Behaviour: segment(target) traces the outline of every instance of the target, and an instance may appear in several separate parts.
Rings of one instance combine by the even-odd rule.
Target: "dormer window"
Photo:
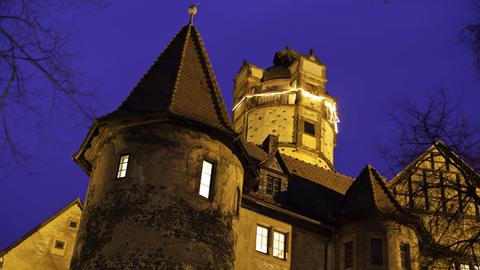
[[[213,177],[214,163],[206,160],[203,160],[202,166],[202,170],[199,189],[199,195],[208,199],[211,197],[211,190]]]
[[[266,188],[266,194],[271,195],[275,197],[276,196],[280,193],[281,181],[279,178],[268,175],[267,177]]]
[[[117,179],[125,178],[126,176],[128,164],[129,159],[129,155],[127,153],[126,155],[122,155],[120,158],[117,174]]]
[[[315,125],[313,123],[306,121],[304,121],[304,133],[309,134],[307,135],[315,136]]]

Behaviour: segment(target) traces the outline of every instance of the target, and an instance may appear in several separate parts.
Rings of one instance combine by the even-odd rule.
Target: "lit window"
[[[308,134],[312,136],[315,136],[315,128],[314,124],[310,122],[304,121],[304,131],[307,135]]]
[[[269,176],[267,176],[267,182],[266,189],[266,193],[273,196],[277,196],[280,192],[280,189],[281,183],[280,179],[275,177]]]
[[[256,238],[256,251],[267,254],[268,252],[268,239],[269,229],[263,226],[257,225]]]
[[[349,241],[345,243],[344,250],[344,260],[345,268],[348,268],[353,267],[353,241]]]
[[[409,270],[411,269],[410,258],[410,249],[409,244],[406,243],[402,243],[400,246],[401,265],[402,269],[405,270]]]
[[[215,165],[211,162],[204,160],[202,166],[202,171],[200,184],[199,191],[199,195],[200,195],[206,198],[210,197],[211,186],[212,178],[213,166]]]
[[[468,264],[460,264],[460,270],[470,270],[470,268]]]
[[[480,266],[476,265],[474,265],[473,268],[475,270],[480,270]]]
[[[273,244],[273,256],[282,259],[286,259],[286,234],[280,232],[274,231]]]
[[[117,179],[123,178],[126,176],[128,163],[129,159],[129,155],[122,155],[120,158],[118,170],[117,175]]]
[[[60,240],[55,240],[54,247],[56,249],[58,249],[63,250],[65,247],[65,242]]]
[[[371,238],[371,264],[380,265],[384,264],[383,263],[382,243],[382,239],[378,238]]]

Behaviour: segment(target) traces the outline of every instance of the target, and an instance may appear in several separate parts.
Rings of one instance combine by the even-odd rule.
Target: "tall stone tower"
[[[303,55],[291,49],[287,49],[276,52],[273,62],[273,66],[265,70],[245,61],[235,79],[234,94],[233,121],[235,131],[240,132],[244,140],[257,144],[261,144],[269,134],[278,136],[278,147],[282,153],[330,170],[334,170],[333,157],[333,149],[335,148],[338,119],[335,100],[325,91],[326,77],[326,66],[314,55],[312,49],[309,55]]]
[[[232,219],[238,211],[244,179],[250,175],[243,168],[248,168],[248,161],[242,159],[243,148],[232,128],[200,35],[192,22],[181,29],[116,111],[96,120],[80,149],[74,156],[75,161],[89,174],[90,178],[83,216],[70,269],[232,269],[234,260],[234,233],[232,227]],[[193,6],[190,11],[192,15],[197,11]]]

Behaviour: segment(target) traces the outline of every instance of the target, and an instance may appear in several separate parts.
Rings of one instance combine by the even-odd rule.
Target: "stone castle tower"
[[[234,94],[233,121],[235,131],[239,132],[245,141],[260,145],[269,134],[278,136],[278,148],[284,154],[330,170],[334,169],[333,155],[338,129],[338,119],[335,100],[325,91],[326,77],[326,66],[314,55],[312,49],[309,55],[303,55],[291,49],[287,48],[276,53],[273,62],[273,66],[265,70],[245,61],[235,79]]]
[[[231,126],[223,101],[201,38],[195,26],[191,22],[180,30],[117,110],[96,120],[80,149],[74,158],[90,176],[84,212],[71,265],[71,269],[182,269],[229,269],[233,267],[234,257],[234,234],[232,230],[232,218],[238,210],[245,179],[256,179],[243,169],[250,167],[242,156],[244,150]]]

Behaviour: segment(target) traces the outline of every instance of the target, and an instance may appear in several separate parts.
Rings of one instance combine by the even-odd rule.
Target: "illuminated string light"
[[[338,133],[338,124],[340,121],[337,114],[336,103],[328,100],[327,97],[315,95],[303,89],[299,88],[278,92],[262,93],[251,95],[246,95],[233,107],[232,111],[235,111],[247,98],[272,96],[281,95],[288,93],[295,92],[300,92],[302,95],[314,100],[319,101],[324,100],[324,104],[329,112],[329,117],[328,121],[333,125],[336,133]]]

